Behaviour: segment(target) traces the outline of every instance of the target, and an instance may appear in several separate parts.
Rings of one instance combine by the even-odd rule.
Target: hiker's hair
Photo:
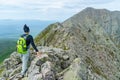
[[[30,32],[30,31],[29,27],[25,24],[23,28],[24,32]]]

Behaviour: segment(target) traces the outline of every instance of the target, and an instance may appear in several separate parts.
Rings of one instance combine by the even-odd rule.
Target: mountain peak
[[[88,7],[82,10],[82,11],[86,10],[84,11],[93,10],[103,10],[110,11],[106,9],[99,9],[91,7]]]
[[[94,10],[96,9],[92,7],[88,7],[83,10]]]

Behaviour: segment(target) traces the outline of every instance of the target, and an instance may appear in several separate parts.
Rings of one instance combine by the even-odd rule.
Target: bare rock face
[[[52,63],[48,61],[44,63],[41,68],[41,72],[43,76],[43,80],[55,80],[55,75],[53,71],[51,70],[53,70],[52,67]]]
[[[5,59],[3,63],[3,67],[2,70],[3,68],[2,76],[4,77],[3,80],[5,80],[11,77],[12,75],[13,77],[16,73],[20,72],[21,68],[20,64],[21,66],[21,60],[19,54],[18,54],[15,52],[13,52],[10,57],[10,58]]]
[[[32,56],[31,63],[25,76],[26,77],[22,79],[18,79],[17,76],[19,73],[21,69],[21,62],[19,57],[17,53],[14,52],[10,57],[4,61],[3,65],[0,70],[2,73],[0,80],[4,80],[8,79],[15,80],[120,80],[120,52],[119,47],[120,47],[119,43],[120,43],[119,37],[120,33],[120,12],[118,11],[109,11],[105,9],[103,9],[87,8],[72,17],[68,19],[62,23],[57,22],[57,23],[49,25],[46,29],[41,32],[35,39],[36,45],[37,43],[38,48],[42,53],[43,54],[39,57],[35,57],[34,53]]]
[[[35,57],[31,60],[30,65],[28,68],[28,71],[26,73],[24,78],[20,78],[19,75],[21,71],[21,63],[19,63],[19,67],[17,63],[19,62],[14,63],[15,60],[16,62],[19,57],[20,60],[19,54],[15,52],[11,54],[11,57],[5,60],[4,62],[5,70],[3,71],[3,75],[2,75],[0,80],[7,80],[5,79],[14,80],[27,80],[25,79],[30,80],[56,80],[58,78],[57,75],[59,73],[63,70],[63,66],[65,65],[65,68],[69,66],[70,65],[70,61],[66,60],[63,59],[68,59],[69,56],[67,56],[68,52],[61,49],[51,47],[47,47],[39,46],[38,48],[41,52],[42,50],[42,52],[41,56],[37,57],[39,56],[31,55],[31,57]],[[10,67],[9,69],[8,67],[10,66],[11,67],[12,64],[13,65],[17,67],[13,67],[12,66],[12,71]],[[11,58],[13,57],[12,55],[16,56],[16,57],[18,56],[18,58],[13,58],[15,59]],[[67,66],[66,64],[67,62]],[[10,65],[8,65],[9,63]]]
[[[69,70],[65,72],[63,79],[64,80],[82,80],[80,76],[79,75],[80,71],[79,73],[80,69],[80,60],[81,62],[80,58],[76,58],[73,62],[69,68]]]

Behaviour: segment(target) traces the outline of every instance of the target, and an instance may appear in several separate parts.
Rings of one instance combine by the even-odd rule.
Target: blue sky
[[[63,21],[68,18],[79,12],[83,9],[87,7],[92,7],[96,8],[101,9],[105,8],[112,11],[117,10],[119,10],[120,12],[120,0],[0,0],[0,19],[28,19],[32,20],[30,19],[45,20],[54,20]]]

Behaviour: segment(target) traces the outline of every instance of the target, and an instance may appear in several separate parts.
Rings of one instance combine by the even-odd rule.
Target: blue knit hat
[[[23,29],[25,33],[26,32],[29,32],[30,31],[29,27],[25,24]]]

